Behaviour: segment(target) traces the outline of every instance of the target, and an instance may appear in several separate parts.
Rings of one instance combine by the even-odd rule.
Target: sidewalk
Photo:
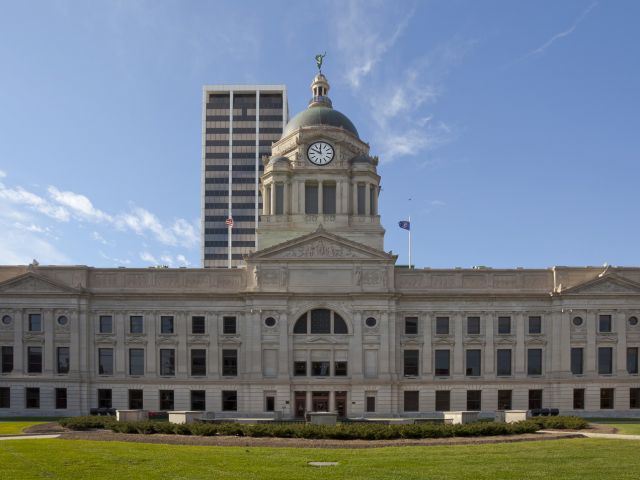
[[[588,438],[614,439],[631,440],[640,441],[640,435],[611,434],[603,433],[597,433],[578,431],[574,432]],[[563,430],[541,430],[540,433],[553,433],[557,434],[563,432]]]
[[[57,434],[53,435],[31,435],[25,434],[27,435],[12,435],[0,436],[0,441],[5,440],[21,440],[42,439],[52,439],[57,438],[61,435]]]

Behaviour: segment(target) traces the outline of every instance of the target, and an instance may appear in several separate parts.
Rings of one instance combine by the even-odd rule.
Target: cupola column
[[[366,183],[365,198],[365,215],[369,216],[370,214],[371,216],[371,201],[370,203],[371,197],[371,185],[370,183]]]
[[[319,180],[318,185],[318,211],[319,215],[324,213],[323,206],[323,196],[324,184],[322,180]]]
[[[276,185],[275,181],[271,183],[270,200],[270,213],[271,215],[275,215],[276,211]]]

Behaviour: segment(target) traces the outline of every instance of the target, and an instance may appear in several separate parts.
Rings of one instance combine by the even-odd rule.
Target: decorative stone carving
[[[306,244],[290,248],[275,255],[274,258],[363,258],[364,256],[359,252],[339,244],[322,239],[317,239]]]

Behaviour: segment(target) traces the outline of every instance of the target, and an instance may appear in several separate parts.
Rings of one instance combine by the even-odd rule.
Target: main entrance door
[[[294,398],[294,414],[296,418],[304,418],[306,411],[306,401],[307,391],[296,391]]]
[[[329,412],[329,400],[330,392],[326,391],[313,391],[312,394],[312,412]]]

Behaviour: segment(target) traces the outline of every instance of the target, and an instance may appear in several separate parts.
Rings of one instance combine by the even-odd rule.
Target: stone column
[[[271,192],[270,194],[271,189],[270,185],[267,185],[263,186],[263,214],[266,215],[270,215],[270,214]]]
[[[570,373],[570,354],[571,318],[572,316],[570,311],[564,311],[560,317],[560,337],[554,340],[560,343],[560,348],[559,365],[556,366],[560,372],[566,373]]]
[[[433,355],[432,334],[432,316],[428,313],[424,313],[419,318],[421,319],[423,328],[423,339],[422,364],[422,376],[433,376],[432,359]]]
[[[587,375],[595,375],[597,370],[597,351],[596,347],[597,323],[597,313],[592,310],[588,310],[585,319],[586,323],[587,337],[584,362],[584,373]]]
[[[115,335],[116,343],[114,346],[115,374],[118,376],[124,376],[126,370],[125,366],[129,347],[125,342],[125,331],[127,330],[126,317],[123,313],[120,312],[113,315],[113,319],[112,330]]]
[[[220,379],[220,368],[221,348],[218,341],[218,315],[212,312],[206,312],[207,326],[207,332],[210,341],[209,345],[208,358],[209,367],[208,372],[208,377],[215,379]]]
[[[371,189],[371,184],[366,182],[365,187],[365,215],[367,215],[368,216],[372,214],[371,211],[371,193],[370,195]]]
[[[276,185],[275,178],[274,178],[271,184],[270,193],[270,215],[275,215],[276,213]]]
[[[14,314],[13,324],[14,332],[14,340],[13,344],[14,348],[14,367],[13,372],[17,375],[23,375],[26,371],[23,365],[24,359],[23,333],[26,329],[25,324],[25,320],[27,317],[23,310],[16,310]]]
[[[283,183],[283,214],[286,215],[290,214],[290,183],[287,181]]]
[[[627,373],[626,357],[627,349],[626,323],[625,318],[625,313],[619,310],[613,313],[613,331],[616,333],[618,340],[617,346],[616,363],[614,370],[619,375],[626,375]],[[626,405],[628,406],[628,401]]]
[[[545,355],[547,363],[546,364],[544,374],[546,375],[562,372],[561,357],[561,349],[565,346],[562,342],[562,312],[556,310],[549,313],[549,317],[546,323],[548,328],[547,332],[551,332],[551,336],[548,336],[548,349],[550,352]]]
[[[189,346],[187,345],[188,325],[188,316],[186,312],[175,312],[174,321],[174,326],[178,341],[176,348],[176,377],[181,378],[188,378],[190,371],[190,355]]]
[[[324,213],[323,208],[323,192],[324,184],[322,180],[321,179],[318,183],[318,211],[319,215]]]
[[[465,355],[463,341],[463,331],[464,325],[462,313],[457,312],[450,316],[450,327],[453,331],[455,341],[452,358],[452,376],[464,376],[464,369]]]
[[[358,214],[357,193],[357,187],[358,185],[356,181],[351,182],[352,194],[352,202],[351,215],[355,215],[354,216]]]
[[[524,375],[525,371],[525,318],[523,312],[517,312],[514,316],[514,325],[516,337],[516,345],[514,354],[515,358],[515,376]]]
[[[54,326],[55,318],[54,320],[53,310],[49,309],[44,309],[42,312],[42,325],[44,333],[43,357],[43,375],[47,375],[51,376],[55,371],[55,367],[57,363],[55,348],[53,338],[54,340]]]
[[[481,374],[492,375],[494,374],[494,361],[493,361],[495,353],[494,344],[494,324],[495,312],[485,312],[484,316],[485,320],[485,336],[486,340],[484,354],[484,359],[481,366],[482,370]]]
[[[353,334],[349,352],[355,352],[353,356],[349,358],[349,366],[351,370],[350,376],[353,378],[363,378],[363,359],[364,351],[362,341],[363,343],[362,324],[362,313],[358,311],[354,313],[353,320]],[[381,317],[379,320],[381,324],[383,324],[383,320]]]

